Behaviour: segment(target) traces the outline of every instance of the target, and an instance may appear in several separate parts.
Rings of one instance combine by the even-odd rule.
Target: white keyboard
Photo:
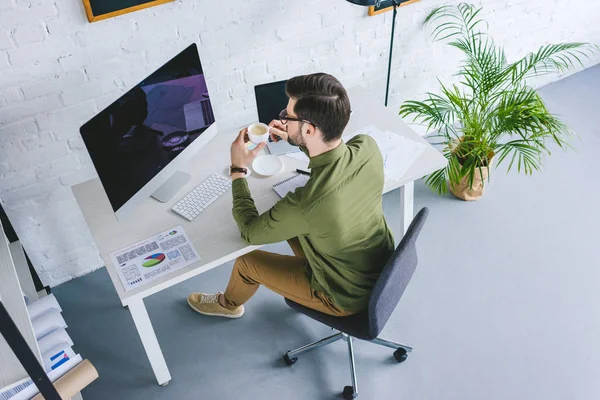
[[[231,180],[219,174],[211,174],[206,180],[201,183],[193,190],[185,196],[170,209],[189,221],[191,221],[196,217],[223,194],[231,188]]]

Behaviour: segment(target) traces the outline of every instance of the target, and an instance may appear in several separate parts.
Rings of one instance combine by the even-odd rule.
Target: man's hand
[[[247,131],[247,127],[239,132],[238,136],[231,146],[231,166],[241,168],[248,168],[253,161],[261,150],[266,146],[266,143],[262,143],[258,145],[255,149],[249,150],[246,145]]]
[[[281,140],[288,141],[287,126],[282,124],[280,120],[272,120],[268,127],[270,127],[269,131],[272,141],[277,142]]]

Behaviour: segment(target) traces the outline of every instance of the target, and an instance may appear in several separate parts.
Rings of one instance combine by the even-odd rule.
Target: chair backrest
[[[416,246],[416,241],[424,224],[429,212],[428,208],[423,208],[418,212],[398,246],[391,257],[386,264],[373,289],[370,297],[368,310],[369,326],[369,334],[370,340],[378,337],[398,303],[404,292],[416,268],[418,261]]]

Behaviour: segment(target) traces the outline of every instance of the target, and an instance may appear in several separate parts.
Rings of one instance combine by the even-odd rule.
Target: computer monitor
[[[255,86],[255,96],[257,105],[258,117],[258,121],[268,124],[273,120],[278,118],[280,112],[287,107],[288,102],[288,98],[285,91],[286,80],[281,81],[265,84]]]
[[[287,80],[279,81],[255,86],[255,94],[259,121],[268,124],[273,120],[278,118],[281,111],[286,108],[289,100],[285,90]],[[286,141],[272,142],[269,139],[268,148],[271,155],[278,155],[301,151],[298,147],[291,145]]]
[[[192,44],[109,106],[80,128],[80,133],[111,204],[118,218],[122,219],[136,206],[152,195],[161,201],[168,201],[187,180],[178,170],[193,155],[216,135],[217,129],[208,91],[196,45]]]

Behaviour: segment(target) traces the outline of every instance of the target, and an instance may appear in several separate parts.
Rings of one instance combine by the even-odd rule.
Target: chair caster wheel
[[[351,400],[355,399],[358,395],[359,394],[354,392],[354,388],[351,386],[345,386],[343,392],[343,396],[345,400]]]
[[[394,358],[396,359],[398,363],[402,363],[403,362],[407,359],[408,355],[406,350],[403,348],[398,348],[393,354]]]
[[[288,366],[291,366],[297,362],[298,358],[296,357],[290,358],[287,353],[283,356],[283,358],[285,362]]]

